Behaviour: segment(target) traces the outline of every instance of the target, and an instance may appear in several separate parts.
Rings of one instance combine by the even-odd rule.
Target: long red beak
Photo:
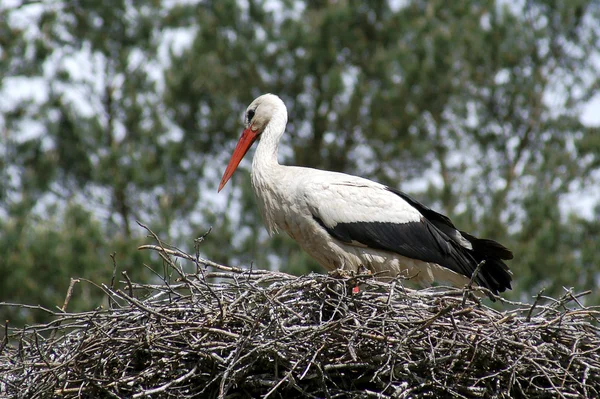
[[[258,131],[253,131],[251,126],[244,130],[239,140],[221,180],[218,190],[219,193],[229,180],[235,171],[241,161],[251,146],[258,137]]]

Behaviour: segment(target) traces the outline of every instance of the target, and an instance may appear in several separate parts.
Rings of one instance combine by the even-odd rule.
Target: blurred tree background
[[[125,270],[135,279],[151,280],[152,276],[142,265],[153,261],[135,248],[147,240],[136,219],[148,225],[164,240],[187,250],[212,225],[212,232],[200,248],[204,256],[219,262],[304,273],[320,269],[287,236],[268,237],[254,202],[245,160],[229,188],[217,196],[216,187],[241,129],[243,109],[257,96],[268,91],[279,94],[288,106],[290,120],[280,155],[281,162],[347,172],[400,188],[453,218],[459,228],[502,241],[513,250],[514,290],[506,296],[527,301],[544,286],[547,294],[558,295],[567,287],[594,290],[587,303],[600,303],[600,252],[597,248],[600,230],[600,117],[584,120],[600,113],[600,3],[592,0],[467,1],[415,0],[338,1],[250,0],[153,0],[100,2],[88,0],[42,1],[6,0],[0,10],[0,301],[61,307],[71,276],[109,284],[113,271],[112,252],[119,272]],[[102,294],[78,284],[70,310],[88,309],[102,304]],[[0,306],[0,320],[10,319],[12,326],[44,320],[40,313]]]

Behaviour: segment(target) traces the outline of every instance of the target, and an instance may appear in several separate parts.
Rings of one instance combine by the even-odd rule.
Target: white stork
[[[468,282],[479,263],[485,260],[475,280],[476,284],[487,288],[496,294],[511,288],[511,273],[503,260],[512,259],[512,252],[495,241],[478,238],[456,229],[450,219],[422,204],[400,191],[366,179],[345,174],[302,167],[280,165],[277,159],[278,145],[287,125],[287,107],[277,95],[265,94],[254,100],[246,110],[244,130],[221,180],[218,190],[222,190],[253,143],[259,141],[252,163],[251,182],[270,236],[281,229],[298,242],[302,248],[327,270],[343,269],[357,272],[362,265],[376,274],[382,272],[391,278],[400,275],[422,286],[429,286],[434,281],[460,286]]]

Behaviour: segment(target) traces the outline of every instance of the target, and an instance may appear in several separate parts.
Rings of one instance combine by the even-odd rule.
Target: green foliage
[[[108,237],[102,225],[95,220],[92,214],[79,205],[67,201],[63,210],[54,205],[45,210],[45,219],[32,213],[23,213],[23,208],[11,210],[11,218],[0,223],[3,238],[0,242],[0,253],[6,254],[0,258],[0,272],[4,278],[0,280],[0,290],[3,294],[2,301],[13,302],[25,302],[33,305],[40,304],[53,310],[62,307],[71,278],[83,278],[110,286],[114,268],[111,257],[113,253],[117,267],[117,274],[125,270],[136,278],[148,278],[148,272],[138,267],[148,260],[148,256],[140,252],[130,250],[141,244],[140,239],[128,239],[122,236]],[[76,312],[104,305],[98,292],[89,291],[89,284],[75,286],[74,294],[68,308]],[[16,308],[2,308],[2,317],[13,322],[30,323],[43,321],[44,314]],[[81,292],[79,287],[84,287],[86,292]]]
[[[60,5],[24,2],[13,7],[0,6],[0,90],[8,100],[0,103],[0,174],[0,226],[2,270],[9,277],[2,282],[2,300],[48,305],[61,304],[71,275],[107,281],[113,270],[109,254],[117,250],[119,266],[140,268],[141,258],[135,247],[144,239],[134,220],[140,219],[166,240],[187,249],[212,226],[212,232],[200,248],[203,254],[218,262],[284,269],[298,274],[320,269],[287,236],[268,237],[258,214],[244,163],[227,190],[216,196],[216,185],[241,129],[241,114],[249,102],[264,91],[279,94],[289,106],[289,124],[282,148],[281,162],[355,173],[411,192],[424,202],[450,215],[460,228],[502,241],[514,250],[515,297],[528,297],[544,286],[551,295],[565,287],[594,288],[598,279],[600,256],[594,246],[600,224],[598,193],[592,189],[600,183],[600,130],[581,123],[581,112],[600,87],[598,60],[600,8],[595,1],[552,2],[539,0],[516,4],[491,0],[450,2],[414,0],[402,5],[386,1],[226,1],[164,2],[147,0],[138,2],[67,2]],[[32,321],[31,314],[15,313],[5,316],[17,321]],[[581,194],[581,203],[597,209],[576,209],[571,202]],[[100,292],[89,294],[89,307],[99,304]]]

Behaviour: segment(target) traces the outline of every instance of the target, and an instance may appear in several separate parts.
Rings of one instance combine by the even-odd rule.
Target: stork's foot
[[[349,283],[352,287],[352,293],[357,295],[360,291],[359,284],[359,278],[371,277],[373,275],[372,271],[363,265],[360,265],[357,271],[353,271],[355,270],[336,269],[328,273],[331,277],[343,279],[350,279]]]

